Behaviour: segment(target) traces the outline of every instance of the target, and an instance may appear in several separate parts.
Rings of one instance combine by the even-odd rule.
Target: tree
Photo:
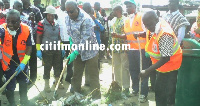
[[[110,1],[110,3],[112,8],[116,6],[117,5],[123,5],[122,1],[121,3],[122,0],[114,0]]]

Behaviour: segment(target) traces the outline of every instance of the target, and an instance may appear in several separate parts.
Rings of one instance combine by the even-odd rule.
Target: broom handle
[[[0,92],[4,92],[3,91],[10,81],[16,76],[17,72],[17,70],[9,79],[0,89]],[[1,71],[2,71],[2,70],[1,69]]]
[[[57,91],[59,85],[62,77],[67,66],[69,58],[68,60],[67,58],[67,62],[66,62],[64,67],[61,73],[58,81],[56,85],[55,91]],[[70,52],[68,55],[68,57],[71,53],[71,49]]]
[[[114,65],[113,67],[114,64],[113,59],[114,55],[113,57],[114,53],[114,50],[112,50],[112,81],[114,81]],[[114,44],[114,38],[112,38],[112,44]]]
[[[139,45],[140,59],[140,73],[142,70],[142,54],[140,44],[139,37],[137,37],[138,45]],[[141,77],[139,80],[139,98],[141,94]],[[140,100],[139,102],[139,106],[140,106]]]

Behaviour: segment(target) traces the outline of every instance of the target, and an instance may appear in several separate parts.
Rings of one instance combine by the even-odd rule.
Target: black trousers
[[[31,57],[29,61],[30,71],[30,78],[33,82],[34,81],[37,79],[37,62],[36,49],[36,45],[32,45],[32,50]]]
[[[71,79],[73,75],[73,71],[72,66],[73,68],[73,61],[71,64],[67,64],[67,74],[65,80],[66,81],[70,83],[71,83]],[[65,56],[69,56],[68,55],[70,52],[71,51],[66,49],[65,52],[66,52]],[[64,41],[63,44],[70,44],[70,42],[68,41]],[[61,62],[61,68],[63,71],[63,59]],[[64,56],[64,58],[65,58],[65,57]]]
[[[155,92],[156,106],[165,106],[175,104],[175,98],[176,90],[177,76],[178,72],[177,70],[175,71],[165,73],[157,72],[157,76],[156,83]]]
[[[155,70],[151,72],[149,76],[150,76],[151,89],[154,91],[155,91],[155,87],[156,77],[156,70]]]
[[[4,85],[2,84],[4,84],[2,80],[3,75],[3,71],[1,63],[0,66],[0,87]]]

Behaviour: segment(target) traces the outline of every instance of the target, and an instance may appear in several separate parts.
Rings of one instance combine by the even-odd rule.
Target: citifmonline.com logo
[[[103,44],[91,44],[91,42],[86,41],[86,43],[84,44],[72,44],[71,49],[74,50],[100,50],[102,51],[106,49],[105,47],[105,45]],[[54,43],[46,41],[46,44],[42,44],[41,43],[40,48],[43,52],[43,50],[70,50],[70,44],[61,44],[61,42],[59,41],[56,43],[55,41]],[[118,50],[116,51],[123,50],[130,50],[130,44],[110,44],[110,45],[107,49],[108,50]]]

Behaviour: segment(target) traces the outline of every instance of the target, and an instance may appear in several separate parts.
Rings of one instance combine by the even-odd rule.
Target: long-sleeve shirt
[[[191,25],[190,24],[187,20],[179,11],[179,10],[176,11],[171,13],[170,12],[170,11],[166,13],[168,14],[163,15],[163,19],[169,23],[176,35],[179,43],[180,44],[185,35],[185,30],[187,25]]]
[[[94,31],[96,35],[96,38],[98,42],[98,44],[102,44],[101,43],[100,35],[103,30],[104,32],[104,27],[95,19],[94,21],[96,25],[96,26],[100,27],[95,30]]]
[[[81,57],[82,61],[84,61],[92,58],[96,56],[98,52],[98,50],[94,50],[93,48],[93,44],[94,44],[98,45],[94,31],[94,28],[95,24],[92,18],[85,12],[81,9],[79,9],[79,13],[77,19],[75,20],[71,20],[70,17],[66,17],[66,23],[68,36],[69,34],[72,39],[73,43],[73,44],[77,44],[77,46],[82,45],[84,45],[84,51],[83,48],[78,47],[77,50],[79,53]],[[88,48],[88,50],[86,50],[87,48],[85,48],[90,46],[91,44],[91,50]],[[86,43],[87,42],[89,43]]]

